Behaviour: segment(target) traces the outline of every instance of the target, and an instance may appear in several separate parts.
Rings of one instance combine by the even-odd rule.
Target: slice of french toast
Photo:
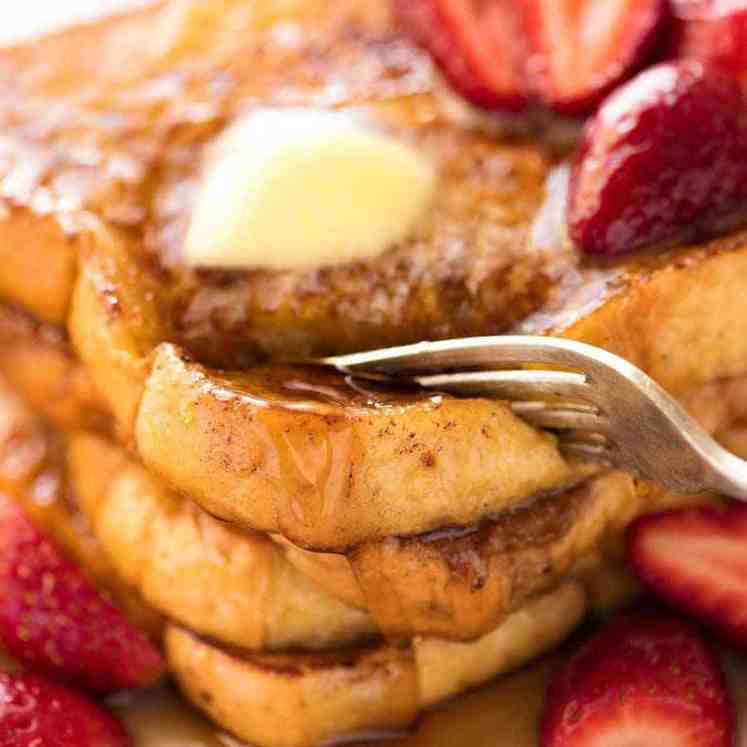
[[[450,642],[434,638],[415,638],[409,646],[388,645],[329,654],[282,656],[251,656],[223,650],[173,625],[166,633],[166,650],[170,667],[187,699],[218,723],[245,741],[267,747],[299,747],[368,736],[411,726],[422,709],[445,700],[515,668],[557,644],[579,620],[585,608],[585,597],[579,585],[569,583],[525,606],[484,637],[469,643]]]

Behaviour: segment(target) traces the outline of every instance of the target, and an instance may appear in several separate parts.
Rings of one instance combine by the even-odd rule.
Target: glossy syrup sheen
[[[0,102],[0,193],[6,218],[27,210],[34,216],[52,216],[73,232],[86,228],[78,219],[90,212],[131,236],[133,249],[156,272],[166,316],[177,340],[205,362],[230,367],[260,358],[344,352],[427,339],[519,331],[561,330],[657,268],[681,261],[677,251],[656,259],[636,257],[609,264],[589,261],[570,249],[561,232],[535,242],[533,222],[547,197],[560,189],[547,177],[556,162],[555,152],[534,141],[488,132],[472,118],[455,114],[428,59],[402,36],[384,2],[300,0],[280,5],[288,15],[257,19],[239,2],[234,14],[224,14],[225,3],[216,3],[200,18],[154,10],[74,34],[0,60],[0,80],[9,84]],[[376,260],[295,272],[202,272],[185,268],[180,252],[201,181],[203,157],[228,125],[255,107],[303,106],[365,111],[406,142],[416,144],[438,167],[442,184],[433,209],[412,238],[397,245]],[[122,40],[153,55],[134,55],[124,74],[119,59]],[[705,250],[706,254],[730,248],[725,242]],[[90,59],[102,60],[97,69],[89,69]],[[89,81],[90,88],[79,90],[81,78]],[[683,262],[698,259],[689,250]],[[80,45],[91,51],[76,55]]]
[[[355,377],[342,374],[322,366],[300,364],[296,365],[274,365],[270,367],[256,367],[241,373],[225,373],[217,377],[211,377],[211,395],[226,402],[238,397],[261,409],[273,408],[322,415],[339,415],[344,408],[348,414],[373,412],[392,412],[415,405],[436,407],[442,399],[442,395],[388,381]]]

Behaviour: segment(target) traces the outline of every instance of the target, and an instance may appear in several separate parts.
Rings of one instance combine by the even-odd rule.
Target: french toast
[[[357,629],[359,636],[375,630],[394,636],[425,634],[468,640],[489,632],[509,613],[537,593],[549,590],[570,576],[584,577],[591,569],[621,559],[617,546],[625,526],[639,514],[672,506],[714,500],[714,496],[677,496],[626,474],[590,468],[577,471],[577,486],[548,496],[470,528],[362,543],[343,555],[305,551],[278,534],[273,537],[283,547],[285,558],[322,590],[349,606],[369,611],[376,625]],[[68,442],[69,460],[82,496],[90,496],[88,517],[122,576],[140,588],[152,605],[196,630],[247,648],[283,648],[255,634],[273,617],[266,607],[239,622],[225,601],[220,615],[210,611],[211,594],[204,593],[205,604],[184,618],[184,600],[200,596],[196,582],[183,585],[168,580],[178,568],[187,568],[187,557],[200,567],[198,560],[213,536],[219,547],[255,547],[253,554],[274,561],[267,540],[249,531],[243,537],[166,490],[162,483],[111,443],[105,432],[82,434],[83,425],[62,414],[33,373],[51,359],[60,359],[68,366],[62,382],[86,374],[61,341],[41,324],[10,329],[0,323],[0,372],[15,372],[14,384],[30,402],[63,429],[77,432]],[[746,415],[747,378],[716,382],[683,395],[682,403],[708,431],[721,435]],[[221,596],[241,602],[247,598],[237,590],[248,574],[244,572],[227,573]],[[106,486],[91,481],[87,464],[109,463]],[[297,647],[308,648],[320,634],[309,614],[306,642],[294,641]],[[328,644],[335,642],[342,629],[327,617]],[[316,617],[334,607],[317,595]],[[164,562],[140,562],[151,555]],[[142,547],[142,552],[132,553],[130,547]],[[206,590],[219,585],[206,582]],[[16,350],[27,351],[21,359]]]
[[[100,436],[79,432],[70,436],[68,443],[71,479],[76,486],[82,509],[122,580],[139,591],[150,606],[199,634],[251,651],[318,650],[344,646],[374,638],[378,632],[371,618],[363,611],[347,605],[327,594],[286,560],[283,551],[266,536],[254,533],[239,532],[211,517],[180,496],[174,494],[115,445]],[[92,465],[111,464],[104,483],[91,481]]]
[[[301,521],[296,521],[285,488],[294,483],[292,469],[272,475],[273,448],[262,449],[250,463],[237,445],[251,442],[253,383],[238,388],[234,407],[220,400],[229,372],[257,361],[346,351],[429,338],[516,331],[559,334],[609,348],[636,363],[676,394],[700,384],[745,373],[747,348],[737,322],[744,312],[740,279],[746,260],[743,232],[699,245],[602,263],[583,258],[568,246],[559,231],[541,246],[534,240],[533,223],[546,197],[545,183],[557,157],[540,144],[518,142],[488,133],[446,104],[444,88],[425,56],[402,37],[386,4],[331,2],[168,2],[76,32],[75,39],[89,38],[105,62],[77,86],[73,77],[45,69],[45,43],[58,54],[74,42],[64,36],[3,53],[2,78],[12,79],[5,106],[1,167],[7,265],[2,293],[40,317],[69,324],[73,341],[126,438],[134,440],[146,464],[215,513],[251,528],[284,532],[301,546],[336,550],[391,534],[415,534],[451,524],[467,525],[531,497],[537,492],[525,485],[509,498],[493,485],[468,484],[469,500],[463,502],[465,485],[448,485],[408,517],[404,496],[390,515],[339,517],[331,527],[320,519],[320,496],[311,479]],[[208,149],[222,131],[247,110],[279,104],[363,108],[407,142],[417,141],[439,166],[443,181],[434,211],[415,236],[373,261],[302,272],[211,272],[186,269],[179,252]],[[270,432],[288,428],[298,442],[307,434],[307,417],[275,407]],[[170,395],[193,387],[195,375],[205,376],[205,394],[189,414],[175,408]],[[128,70],[116,70],[110,60],[139,37],[149,52]],[[415,470],[431,489],[449,476],[448,460]],[[252,474],[279,488],[255,500]],[[371,503],[342,488],[336,505]],[[294,23],[299,33],[285,43],[277,28]],[[352,413],[342,406],[333,421],[347,423]],[[35,271],[13,270],[18,261],[37,263]],[[419,441],[437,443],[436,423]],[[27,281],[41,273],[54,290]],[[177,454],[167,445],[176,441],[191,451]]]
[[[722,238],[684,245],[685,229],[672,245],[615,259],[594,259],[572,247],[565,230],[566,149],[531,131],[510,133],[455,99],[428,57],[405,36],[388,2],[331,0],[161,0],[142,10],[0,51],[0,303],[0,373],[47,421],[43,422],[0,386],[0,490],[10,493],[130,616],[157,637],[166,618],[164,647],[173,675],[190,702],[235,736],[271,747],[301,747],[406,728],[427,708],[513,668],[555,646],[587,613],[626,601],[638,590],[623,562],[622,535],[633,518],[664,507],[718,501],[719,495],[680,496],[622,473],[568,461],[551,434],[529,426],[501,401],[448,395],[337,375],[314,364],[314,357],[432,339],[518,332],[582,340],[618,353],[660,381],[703,425],[735,448],[743,444],[747,397],[747,345],[739,325],[747,310],[740,278],[747,268],[747,232],[725,228]],[[212,162],[228,132],[262,109],[317,108],[363,117],[379,132],[425,156],[439,177],[431,209],[410,235],[376,257],[301,270],[201,269],[189,255],[188,241]]]
[[[132,613],[134,604],[141,614],[131,616],[146,629],[160,620],[147,604],[162,607],[173,617],[211,632],[209,640],[171,622],[165,637],[166,651],[179,684],[198,707],[236,736],[270,745],[307,745],[353,734],[404,728],[412,724],[422,709],[516,667],[560,642],[577,623],[587,603],[581,585],[570,582],[551,593],[533,600],[484,637],[467,644],[420,636],[403,645],[372,642],[347,648],[344,634],[338,638],[339,649],[313,653],[256,653],[235,642],[268,648],[307,642],[294,633],[314,624],[323,644],[335,633],[333,620],[318,605],[319,592],[309,592],[310,584],[282,558],[281,550],[268,539],[229,537],[228,555],[219,561],[209,555],[226,551],[226,528],[202,526],[203,538],[179,530],[179,498],[153,488],[152,479],[140,468],[134,467],[120,449],[104,442],[101,436],[74,435],[54,449],[54,433],[7,390],[0,390],[0,487],[17,499],[105,591]],[[155,521],[135,538],[130,529],[149,513],[167,524],[158,528]],[[234,583],[244,574],[242,586],[231,591],[226,575],[214,567],[222,563],[234,565]],[[187,553],[186,557],[164,554],[165,532]],[[283,640],[258,632],[261,626],[290,631]],[[101,519],[118,494],[126,509]],[[51,490],[56,490],[57,499],[44,506],[35,503]],[[81,523],[89,515],[98,517],[87,536]],[[271,596],[283,609],[271,614]],[[242,543],[245,557],[229,551]],[[64,468],[66,448],[71,452],[69,469]],[[150,564],[151,577],[137,573]],[[365,613],[358,611],[354,620],[365,620]],[[171,563],[170,577],[160,576]],[[259,627],[252,639],[253,618]],[[215,604],[229,606],[216,612]]]
[[[104,432],[112,432],[112,418],[98,394],[87,371],[72,351],[62,328],[39,321],[19,309],[0,304],[0,339],[2,346],[0,357],[0,375],[10,388],[21,394],[28,403],[59,427],[65,429],[83,429]]]
[[[584,612],[585,598],[580,586],[570,583],[532,602],[509,617],[491,633],[470,644],[418,637],[408,646],[385,645],[328,655],[272,656],[243,656],[216,647],[173,625],[166,632],[166,652],[173,673],[188,699],[199,709],[242,739],[275,747],[295,747],[380,734],[409,727],[422,709],[436,704],[518,666],[561,641]]]

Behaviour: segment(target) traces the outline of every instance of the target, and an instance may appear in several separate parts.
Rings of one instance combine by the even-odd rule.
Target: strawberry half
[[[526,51],[520,36],[520,20],[516,0],[395,0],[395,8],[403,28],[419,46],[428,51],[445,76],[462,96],[475,105],[488,110],[521,111],[528,105],[524,81]]]
[[[518,0],[524,7],[524,22],[531,57],[529,62],[530,82],[543,101],[555,111],[568,114],[582,114],[593,111],[606,94],[641,68],[649,60],[668,16],[666,0]]]
[[[111,714],[75,692],[63,686],[31,673],[20,673],[12,674],[0,672],[0,747],[128,747],[129,740],[123,728]]]
[[[732,747],[734,738],[734,720],[724,681],[714,657],[696,630],[680,619],[649,612],[619,617],[581,648],[551,683],[541,729],[541,747]]]
[[[632,524],[627,533],[627,554],[633,568],[643,583],[674,608],[684,611],[708,625],[726,639],[743,649],[747,649],[747,505],[735,502],[725,507],[707,507],[668,512],[643,517]]]
[[[578,248],[590,254],[615,255],[680,238],[685,230],[706,235],[720,231],[722,225],[744,216],[747,205],[747,96],[735,79],[694,61],[683,60],[677,63],[657,65],[645,71],[610,95],[588,123],[573,166],[567,214],[569,234]]]
[[[747,74],[747,0],[673,0],[674,28],[674,52],[675,56],[692,58],[721,69],[743,79]]]
[[[110,692],[148,685],[158,679],[164,668],[162,657],[144,633],[131,624],[87,579],[77,567],[64,558],[10,498],[0,495],[0,646],[14,658],[32,668],[68,682],[74,682],[97,692]]]

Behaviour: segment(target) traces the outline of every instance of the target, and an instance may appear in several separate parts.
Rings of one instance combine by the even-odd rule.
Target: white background
[[[146,4],[151,0],[0,0],[0,43],[6,43],[15,39],[32,36],[43,31],[68,25],[78,20],[89,19],[101,14],[132,6]]]

